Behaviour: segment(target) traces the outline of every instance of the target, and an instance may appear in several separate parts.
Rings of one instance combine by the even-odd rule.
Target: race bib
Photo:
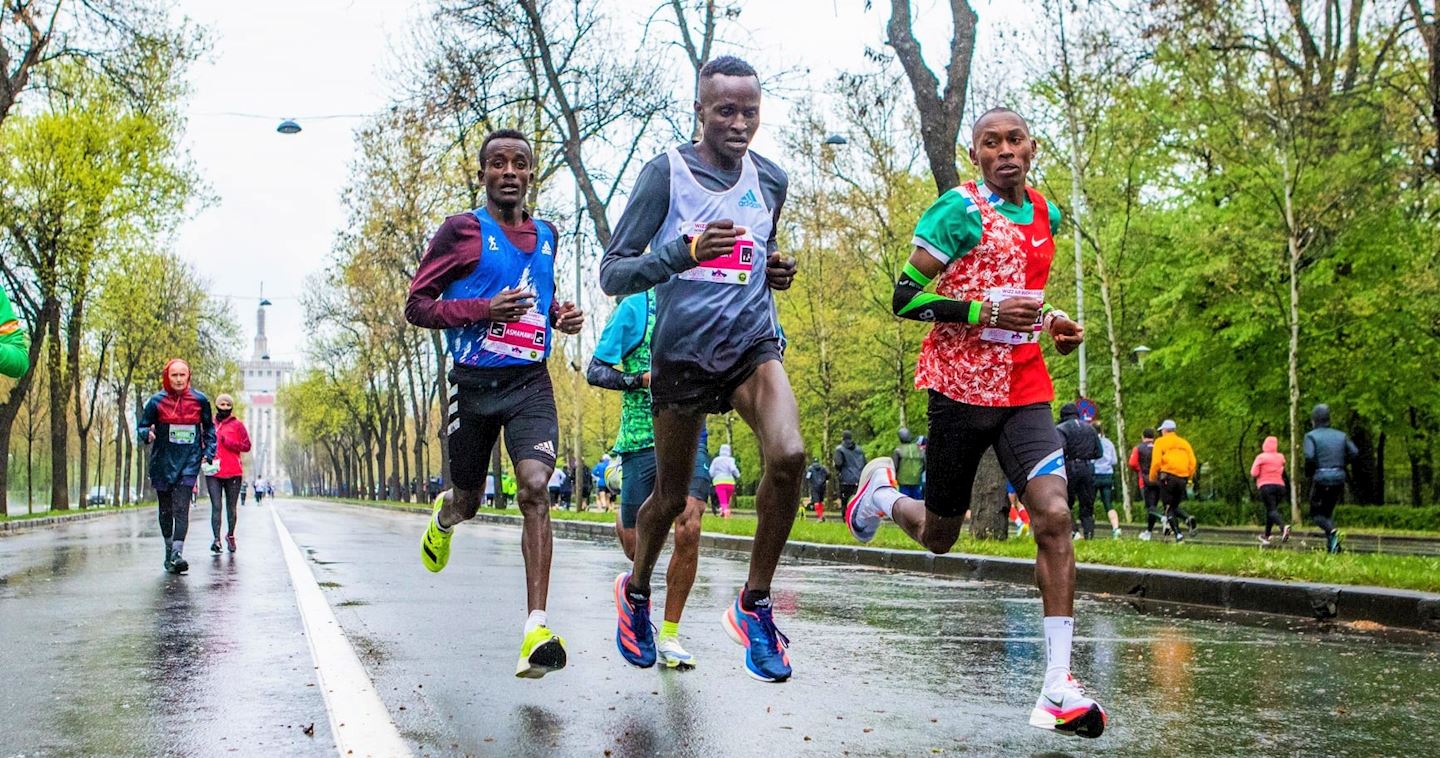
[[[482,343],[482,348],[486,351],[531,362],[539,362],[544,360],[546,352],[546,317],[533,309],[523,315],[519,321],[512,323],[492,322],[485,338]]]
[[[680,279],[734,285],[744,285],[750,282],[752,277],[755,252],[755,241],[747,235],[737,239],[732,252],[710,261],[702,262],[695,268],[683,272],[678,275]],[[682,224],[682,228],[690,229],[689,236],[697,237],[703,233],[707,226],[706,222],[687,222]]]
[[[980,338],[989,342],[1012,345],[1022,345],[1038,342],[1043,328],[1043,315],[1038,315],[1032,329],[1019,332],[990,326],[982,330]],[[1044,296],[1043,290],[1036,290],[1016,288],[991,288],[986,296],[991,303],[997,303],[1014,298],[1026,298],[1043,302]],[[982,314],[982,318],[988,318],[988,314]]]
[[[192,424],[184,425],[170,424],[168,430],[168,440],[170,444],[185,445],[190,445],[195,444],[197,437],[197,426]]]

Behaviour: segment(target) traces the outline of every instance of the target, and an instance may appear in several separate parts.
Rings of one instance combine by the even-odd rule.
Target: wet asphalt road
[[[681,631],[700,668],[686,673],[628,668],[616,653],[610,582],[626,563],[614,544],[557,540],[549,623],[570,643],[571,667],[536,682],[512,677],[525,612],[518,529],[477,525],[461,527],[449,568],[439,576],[423,571],[415,553],[423,517],[368,509],[281,501],[282,516],[402,735],[422,755],[1004,755],[1027,754],[1226,755],[1411,753],[1434,737],[1431,714],[1440,709],[1440,641],[1402,641],[1354,631],[1299,631],[1141,614],[1120,602],[1083,598],[1078,607],[1076,673],[1109,709],[1112,726],[1099,741],[1070,740],[1026,725],[1043,665],[1039,601],[1033,589],[819,564],[783,564],[776,585],[777,618],[792,642],[795,679],[781,686],[753,682],[717,620],[744,580],[744,561],[705,554]],[[0,538],[0,714],[0,755],[335,755],[326,714],[267,506],[241,509],[241,553],[211,559],[203,514],[195,514],[190,575],[174,579],[159,573],[159,539],[149,514],[129,514]]]

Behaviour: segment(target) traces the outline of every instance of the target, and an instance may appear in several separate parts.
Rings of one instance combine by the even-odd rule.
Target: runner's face
[[[761,93],[757,77],[716,75],[701,80],[695,110],[702,129],[702,142],[716,155],[735,161],[740,161],[759,127],[760,118]]]
[[[482,178],[489,199],[502,207],[514,207],[523,203],[533,172],[533,163],[529,146],[523,141],[511,138],[499,138],[490,142],[485,151]]]
[[[1016,114],[1001,112],[988,115],[976,124],[973,136],[974,143],[970,150],[971,161],[980,169],[986,184],[996,190],[1002,190],[1023,187],[1036,151],[1036,143],[1030,135],[1024,121]]]
[[[169,369],[168,375],[171,386],[177,388],[183,388],[187,386],[189,381],[190,371],[188,367],[178,363]]]

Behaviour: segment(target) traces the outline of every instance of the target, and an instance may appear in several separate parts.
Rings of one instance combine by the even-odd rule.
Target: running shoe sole
[[[749,643],[747,635],[741,630],[733,615],[734,608],[733,604],[722,613],[722,624],[729,638],[738,645],[746,649],[745,668],[746,673],[755,680],[767,683],[777,683],[786,681],[789,677],[779,678],[768,677],[756,671],[755,667],[749,653]]]
[[[517,662],[516,678],[539,679],[550,673],[564,668],[567,663],[567,654],[559,638],[552,637],[535,648],[528,657]]]
[[[1086,709],[1078,709],[1074,713],[1056,715],[1038,707],[1033,709],[1028,723],[1034,727],[1055,732],[1067,736],[1077,736],[1091,739],[1100,737],[1103,733],[1106,725],[1106,716],[1098,704],[1093,704]]]
[[[869,461],[861,471],[861,484],[856,493],[847,504],[844,514],[844,521],[853,538],[857,541],[866,544],[874,539],[873,535],[868,539],[864,539],[857,533],[853,524],[854,510],[865,496],[871,492],[871,481],[875,472],[883,468],[893,468],[893,461],[886,456]],[[892,477],[891,485],[895,484]]]
[[[658,657],[667,669],[690,670],[696,667],[694,657],[682,658],[671,654],[667,651],[660,651]]]

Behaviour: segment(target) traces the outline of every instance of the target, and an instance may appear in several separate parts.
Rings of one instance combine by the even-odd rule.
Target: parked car
[[[109,488],[98,485],[91,489],[86,498],[86,505],[91,506],[111,504],[113,498]]]

